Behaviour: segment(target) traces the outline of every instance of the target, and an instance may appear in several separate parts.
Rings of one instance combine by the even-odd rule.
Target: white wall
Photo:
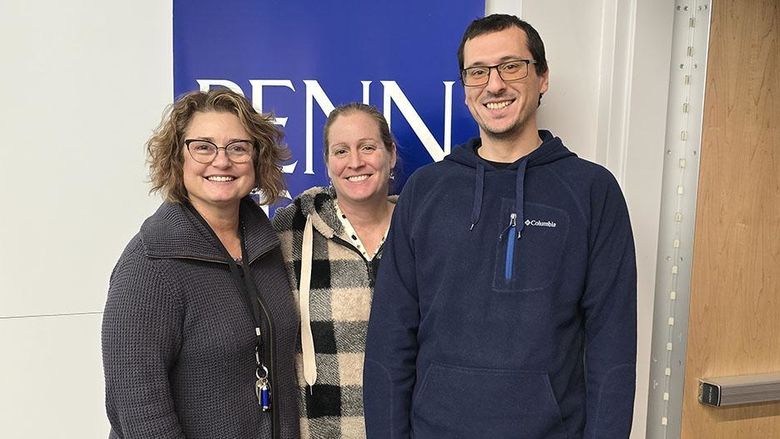
[[[0,119],[0,156],[4,161],[5,188],[0,215],[0,308],[0,436],[7,438],[55,437],[60,438],[107,437],[108,427],[103,406],[103,379],[100,357],[100,321],[110,272],[125,244],[160,201],[147,195],[143,145],[172,96],[172,8],[170,2],[151,0],[112,2],[81,0],[75,2],[4,0],[0,4],[0,82],[5,90]]]
[[[101,315],[110,271],[125,244],[160,201],[147,195],[143,145],[172,97],[172,6],[170,1],[142,0],[126,3],[80,0],[75,2],[4,0],[0,5],[0,81],[6,88],[0,127],[7,186],[0,213],[0,347],[4,360],[0,365],[0,436],[9,438],[44,437],[74,438],[106,436],[99,334]],[[659,206],[671,34],[671,3],[648,0],[575,2],[556,0],[487,0],[487,12],[514,12],[536,26],[546,43],[551,71],[551,88],[543,100],[539,124],[554,130],[580,155],[607,165],[618,176],[628,199],[636,236],[639,270],[639,366],[634,438],[644,437],[653,288],[657,247]]]

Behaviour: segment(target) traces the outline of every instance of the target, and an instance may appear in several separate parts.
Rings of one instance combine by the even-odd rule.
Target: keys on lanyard
[[[270,387],[267,378],[263,377],[257,379],[256,384],[256,389],[255,389],[259,404],[263,413],[271,410]]]
[[[257,361],[255,391],[258,401],[258,402],[263,412],[267,412],[271,410],[271,393],[270,384],[268,378],[268,369],[264,366],[260,360],[259,353],[256,348],[256,363]]]

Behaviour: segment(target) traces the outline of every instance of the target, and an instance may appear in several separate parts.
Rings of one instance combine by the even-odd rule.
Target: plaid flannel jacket
[[[282,242],[282,249],[292,288],[297,302],[299,298],[303,232],[308,214],[312,215],[313,243],[310,300],[310,321],[313,338],[317,372],[317,382],[309,389],[303,378],[299,340],[297,363],[300,396],[301,436],[313,438],[365,438],[362,395],[363,367],[366,333],[375,276],[381,254],[381,248],[372,261],[367,261],[352,244],[353,238],[346,235],[335,209],[335,191],[331,188],[314,187],[301,194],[289,206],[276,210],[273,222]],[[394,203],[398,196],[390,196],[390,201]]]

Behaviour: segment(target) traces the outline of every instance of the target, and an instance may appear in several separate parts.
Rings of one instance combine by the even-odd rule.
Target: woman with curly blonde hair
[[[147,145],[152,191],[161,193],[165,200],[157,212],[145,221],[120,258],[112,273],[103,322],[102,338],[107,410],[112,429],[110,437],[201,438],[298,438],[296,387],[294,359],[298,319],[282,259],[279,241],[266,215],[248,195],[256,188],[268,204],[276,200],[285,188],[280,165],[290,154],[281,143],[282,136],[269,117],[257,113],[242,95],[222,89],[184,94],[171,107]]]

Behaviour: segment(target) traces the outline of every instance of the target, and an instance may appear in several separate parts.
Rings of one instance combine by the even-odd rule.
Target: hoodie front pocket
[[[532,371],[462,367],[433,363],[427,370],[413,403],[412,416],[412,426],[416,437],[478,438],[482,437],[522,439],[563,439],[567,438],[558,405],[546,372]]]
[[[559,272],[562,255],[569,229],[569,218],[565,211],[545,205],[533,203],[524,203],[524,218],[519,218],[515,212],[513,200],[503,198],[501,210],[502,231],[496,239],[493,287],[495,291],[517,292],[539,290],[546,288],[554,281]]]

